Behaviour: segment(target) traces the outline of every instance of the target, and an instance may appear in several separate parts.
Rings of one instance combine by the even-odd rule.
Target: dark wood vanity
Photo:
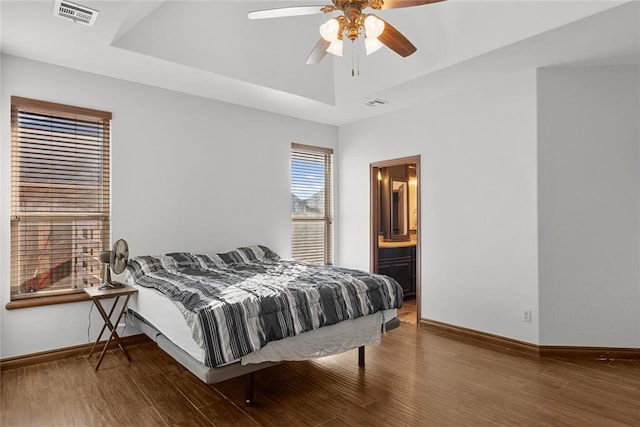
[[[416,245],[408,246],[379,247],[378,268],[378,273],[392,277],[402,286],[405,297],[415,296],[416,292]]]

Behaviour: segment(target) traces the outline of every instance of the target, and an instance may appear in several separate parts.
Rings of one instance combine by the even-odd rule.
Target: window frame
[[[291,246],[292,256],[295,260],[294,251],[294,243],[295,237],[294,228],[294,224],[298,222],[322,222],[324,226],[323,240],[324,244],[324,265],[333,265],[334,250],[333,245],[334,241],[333,194],[333,149],[324,147],[313,146],[296,143],[292,143],[290,153],[292,162],[296,152],[320,155],[324,156],[324,202],[323,215],[312,216],[306,215],[294,215],[293,210],[293,206],[291,206]],[[290,175],[290,193],[293,194],[291,187],[294,178]]]
[[[75,221],[90,218],[98,223],[99,237],[97,245],[99,250],[105,250],[109,248],[111,237],[111,155],[111,113],[104,111],[55,103],[16,96],[11,96],[11,155],[10,166],[11,170],[10,237],[11,244],[10,255],[10,302],[6,305],[7,309],[20,308],[89,300],[82,288],[74,281],[72,286],[51,291],[39,291],[32,294],[18,291],[20,278],[17,269],[21,262],[17,247],[18,226],[21,220],[28,224],[37,217],[47,218],[50,225],[62,220],[70,223],[71,230],[76,231],[78,226]],[[98,145],[100,172],[96,174],[98,181],[96,189],[98,211],[88,215],[84,212],[44,215],[36,208],[25,212],[20,209],[19,201],[22,196],[21,189],[28,180],[19,180],[20,163],[31,158],[32,154],[21,155],[19,149],[29,145],[21,145],[18,120],[19,111],[31,115],[44,115],[54,117],[54,121],[66,121],[99,123],[101,134]],[[78,195],[79,199],[70,206],[86,201],[77,191],[87,191],[92,185],[81,185],[76,189],[66,192],[53,194]],[[57,191],[67,185],[63,182],[58,184],[34,184],[40,187]],[[65,133],[50,140],[60,148],[61,138],[66,138]],[[71,262],[72,274],[76,277],[77,267]],[[78,171],[71,177],[81,177]],[[102,267],[96,276],[102,277]],[[69,153],[77,153],[76,149],[70,149]],[[77,256],[73,250],[71,260]],[[71,170],[75,165],[69,165],[67,170]],[[73,135],[82,135],[75,130]]]

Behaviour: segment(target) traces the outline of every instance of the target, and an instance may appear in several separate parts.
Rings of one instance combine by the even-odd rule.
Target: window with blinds
[[[333,150],[325,148],[313,147],[297,144],[292,144],[291,155],[291,200],[292,222],[292,239],[291,243],[292,257],[297,260],[318,264],[333,264],[333,245],[332,240],[333,232],[332,191],[332,160]]]
[[[101,265],[98,258],[100,251],[108,249],[110,236],[110,127],[111,113],[17,97],[11,97],[12,150],[11,159],[11,298],[16,299],[72,292],[101,282]]]

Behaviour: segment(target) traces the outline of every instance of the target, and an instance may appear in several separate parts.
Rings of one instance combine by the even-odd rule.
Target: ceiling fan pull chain
[[[352,77],[354,77],[359,76],[360,72],[359,67],[359,51],[360,50],[356,49],[355,42],[351,42],[352,58]]]
[[[352,77],[355,77],[355,53],[353,47],[353,41],[351,44],[352,56],[351,54],[352,60]]]
[[[359,58],[360,50],[355,48],[355,42],[354,44],[354,48],[356,56],[356,75],[359,76],[360,74],[360,63]]]

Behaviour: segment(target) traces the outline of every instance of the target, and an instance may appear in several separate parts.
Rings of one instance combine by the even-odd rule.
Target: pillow
[[[138,256],[129,260],[127,264],[127,272],[133,276],[133,278],[137,278],[162,270],[176,269],[176,264],[173,258],[165,256]]]
[[[265,246],[256,245],[247,247],[241,247],[229,252],[214,255],[200,254],[196,254],[185,252],[170,253],[160,256],[138,256],[129,260],[127,270],[132,277],[134,279],[163,270],[192,269],[203,269],[239,263],[247,263],[265,261],[278,261],[280,258],[277,254]]]
[[[202,265],[200,261],[199,256],[191,253],[183,252],[179,252],[175,253],[169,253],[165,254],[165,257],[172,258],[177,268],[181,269],[188,268],[202,268]]]
[[[241,247],[226,253],[217,254],[221,261],[228,265],[238,263],[247,263],[263,261],[276,261],[280,259],[278,255],[265,246],[255,245],[253,246]]]

